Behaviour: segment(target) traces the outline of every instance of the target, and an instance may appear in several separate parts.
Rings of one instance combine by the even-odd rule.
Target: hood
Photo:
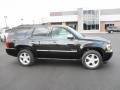
[[[110,41],[104,38],[100,37],[85,37],[83,38],[91,41],[97,41],[106,42],[110,43]]]

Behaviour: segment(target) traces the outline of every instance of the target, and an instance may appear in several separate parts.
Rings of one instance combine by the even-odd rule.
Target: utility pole
[[[4,16],[5,23],[6,25],[6,29],[8,27],[7,22],[7,16]]]

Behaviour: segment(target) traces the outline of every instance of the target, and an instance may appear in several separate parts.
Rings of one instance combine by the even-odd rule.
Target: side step
[[[55,58],[36,58],[38,59],[42,59],[46,60],[44,59],[49,60],[70,60],[74,61],[81,60],[79,59],[67,59]]]

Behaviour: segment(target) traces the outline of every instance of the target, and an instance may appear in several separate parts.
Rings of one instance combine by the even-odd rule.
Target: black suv
[[[26,66],[32,65],[35,61],[35,60],[42,59],[51,58],[57,60],[78,60],[82,61],[83,66],[84,66],[89,69],[94,69],[98,68],[101,64],[103,62],[107,61],[111,58],[112,54],[111,42],[103,38],[95,37],[87,37],[82,35],[73,29],[67,26],[47,26],[41,25],[39,26],[33,26],[21,29],[16,29],[9,31],[8,37],[6,39],[6,50],[7,54],[17,57],[21,65]]]

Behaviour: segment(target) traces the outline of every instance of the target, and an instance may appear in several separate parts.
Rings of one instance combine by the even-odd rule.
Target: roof
[[[115,8],[117,9],[101,9],[100,11],[102,16],[103,15],[116,15],[120,14],[120,8]],[[56,12],[50,12],[50,16],[59,16],[72,15],[78,15],[78,11],[77,10],[75,11],[70,11]],[[85,11],[87,10],[82,10]]]

